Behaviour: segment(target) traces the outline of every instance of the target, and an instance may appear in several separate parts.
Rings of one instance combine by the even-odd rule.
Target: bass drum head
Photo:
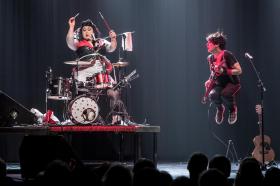
[[[78,124],[89,124],[94,122],[98,116],[99,114],[99,108],[95,100],[87,96],[83,95],[81,95],[70,102],[68,106],[68,111],[69,117],[73,123]]]

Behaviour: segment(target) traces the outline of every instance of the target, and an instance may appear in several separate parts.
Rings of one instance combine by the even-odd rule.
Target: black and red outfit
[[[235,57],[231,52],[224,50],[223,52],[223,56],[221,56],[221,66],[223,69],[223,73],[217,76],[214,87],[212,89],[209,94],[209,97],[211,101],[215,103],[218,108],[224,103],[225,103],[231,113],[234,109],[234,106],[236,106],[236,102],[235,98],[241,87],[240,82],[240,77],[237,75],[233,75],[230,73],[235,63],[239,63]],[[217,64],[217,60],[213,54],[212,54],[208,56],[208,60],[210,67],[212,71],[214,66],[220,64]]]
[[[76,53],[79,59],[83,61],[86,61],[92,59],[92,56],[88,56],[86,55],[92,54],[96,52],[97,52],[100,54],[104,55],[106,52],[105,44],[102,45],[104,46],[100,46],[98,40],[93,41],[93,43],[88,43],[90,42],[86,40],[82,40],[78,42],[77,47]],[[100,61],[105,64],[106,70],[108,74],[111,73],[112,69],[113,69],[112,65],[108,59],[104,56],[98,56],[100,59],[101,57]],[[87,57],[84,57],[85,56]]]

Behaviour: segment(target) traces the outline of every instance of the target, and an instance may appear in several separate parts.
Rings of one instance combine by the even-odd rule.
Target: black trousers
[[[123,119],[128,119],[128,115],[126,107],[122,100],[121,101],[120,94],[120,90],[107,89],[107,94],[110,99],[110,107],[111,111],[110,112],[107,116],[107,118],[111,115],[118,115],[123,117]]]
[[[217,107],[220,107],[222,103],[223,104],[228,107],[228,108],[231,112],[233,110],[235,105],[236,105],[236,95],[239,91],[241,87],[241,85],[239,84],[235,84],[229,83],[224,87],[218,85],[216,86],[210,91],[209,96],[210,100],[215,103]]]

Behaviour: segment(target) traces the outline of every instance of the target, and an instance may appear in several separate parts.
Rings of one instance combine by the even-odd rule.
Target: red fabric
[[[120,132],[135,132],[136,130],[139,126],[52,126],[48,129],[53,132],[95,132],[93,131],[100,132]]]
[[[230,77],[232,74],[232,69],[227,69],[227,73]]]
[[[113,68],[112,64],[109,62],[105,62],[106,64],[106,70],[108,74],[110,74]]]
[[[48,110],[45,115],[43,119],[44,124],[45,123],[52,124],[56,124],[56,122],[55,121],[51,119],[52,114],[53,116],[53,111],[52,110]]]
[[[90,47],[88,48],[93,48],[93,44],[92,46],[87,40],[82,40],[81,42],[80,40],[77,46],[79,48],[85,46]]]

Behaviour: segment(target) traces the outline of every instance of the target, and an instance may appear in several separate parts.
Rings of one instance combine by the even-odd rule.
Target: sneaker
[[[120,120],[120,125],[123,126],[128,126],[128,124],[122,120]]]
[[[138,125],[138,124],[128,119],[125,119],[125,123],[128,125]]]
[[[120,125],[122,120],[122,117],[118,115],[113,115],[112,118],[112,125]]]
[[[225,108],[223,104],[219,107],[217,107],[216,116],[215,115],[215,120],[217,124],[221,124],[222,123],[224,118],[224,114]]]
[[[233,124],[237,121],[237,115],[238,111],[237,113],[237,108],[235,105],[233,111],[230,111],[229,114],[228,119],[228,123],[232,125]]]

